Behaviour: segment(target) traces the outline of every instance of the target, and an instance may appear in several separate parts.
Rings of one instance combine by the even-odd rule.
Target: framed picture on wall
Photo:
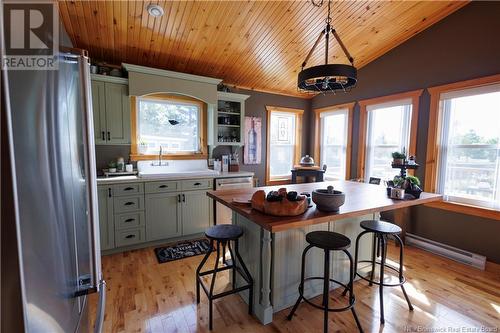
[[[261,164],[262,141],[261,137],[262,117],[245,117],[244,144],[244,158],[243,160],[244,164]]]

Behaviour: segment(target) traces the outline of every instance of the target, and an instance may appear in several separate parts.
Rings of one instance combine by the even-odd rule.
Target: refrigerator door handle
[[[101,333],[102,331],[103,324],[105,312],[106,296],[106,282],[102,279],[99,284],[99,299],[97,307],[96,318],[94,329],[94,333]]]
[[[85,165],[88,193],[88,219],[90,234],[90,249],[92,260],[91,274],[92,280],[92,290],[88,292],[100,292],[102,276],[100,254],[100,245],[99,224],[97,206],[97,187],[95,163],[94,141],[93,120],[91,94],[90,74],[89,65],[89,58],[84,54],[79,57],[79,63],[81,75],[81,82],[83,102],[85,137]]]

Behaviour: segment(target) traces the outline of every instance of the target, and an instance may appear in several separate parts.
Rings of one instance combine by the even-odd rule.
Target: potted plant
[[[108,172],[113,173],[117,171],[117,163],[115,161],[111,161],[113,162],[108,163]]]
[[[406,155],[404,153],[398,152],[397,151],[392,153],[393,163],[393,165],[404,165],[405,159],[406,159]]]
[[[419,198],[422,191],[423,190],[419,187],[421,183],[418,177],[412,176],[407,176],[405,180],[404,189],[405,187],[405,193],[411,195],[416,198]]]
[[[400,200],[404,199],[405,189],[404,190],[405,179],[400,176],[395,176],[393,180],[393,186],[391,189],[390,197],[394,199],[400,199]]]
[[[390,197],[391,195],[391,191],[394,186],[394,184],[393,180],[384,180],[384,184],[386,185],[387,196]]]

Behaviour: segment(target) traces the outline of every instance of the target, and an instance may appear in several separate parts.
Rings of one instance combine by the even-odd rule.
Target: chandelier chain
[[[346,92],[351,90],[357,83],[357,71],[354,65],[354,60],[348,51],[337,32],[331,26],[332,19],[331,14],[331,0],[316,0],[310,0],[315,7],[321,7],[327,1],[328,1],[328,14],[325,20],[326,26],[319,35],[312,48],[307,55],[301,67],[302,69],[298,76],[298,90],[303,92],[316,93],[334,93],[337,91],[342,91]],[[330,33],[338,43],[340,47],[351,64],[350,65],[338,64],[328,64],[329,46],[329,41]],[[321,65],[305,68],[312,54],[320,42],[323,37],[325,40],[325,63]]]
[[[326,21],[327,25],[330,25],[331,21],[332,21],[331,16],[331,0],[329,0],[328,3],[328,15]]]

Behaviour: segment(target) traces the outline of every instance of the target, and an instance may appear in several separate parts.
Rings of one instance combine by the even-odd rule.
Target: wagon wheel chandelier
[[[354,60],[341,40],[335,29],[331,28],[331,0],[328,0],[328,15],[326,19],[326,26],[321,32],[318,38],[309,52],[301,66],[301,70],[298,75],[298,91],[306,93],[335,93],[338,91],[348,92],[356,85],[357,79],[357,70],[354,66]],[[341,64],[328,64],[329,38],[330,33],[335,38],[351,65]],[[323,37],[325,37],[325,64],[306,68],[305,67],[311,56]],[[317,1],[311,0],[312,4],[317,7],[322,7],[324,0]]]

